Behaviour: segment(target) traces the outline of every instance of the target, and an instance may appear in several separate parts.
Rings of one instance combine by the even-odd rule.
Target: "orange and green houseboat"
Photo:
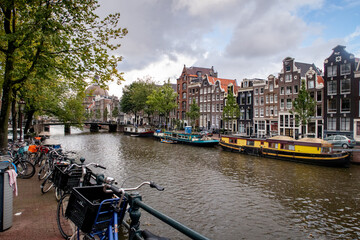
[[[267,139],[257,139],[234,136],[222,136],[220,142],[221,147],[225,150],[247,154],[283,160],[300,162],[305,163],[321,165],[343,167],[348,166],[350,162],[350,153],[344,151],[342,152],[332,152],[332,144],[321,139],[313,138],[305,138],[298,140],[285,136],[277,136]]]

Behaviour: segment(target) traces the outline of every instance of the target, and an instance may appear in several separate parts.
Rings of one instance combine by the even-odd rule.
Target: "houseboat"
[[[283,160],[300,162],[304,163],[329,166],[344,167],[348,166],[350,162],[350,153],[344,151],[340,152],[332,152],[332,144],[321,139],[315,138],[305,138],[298,140],[285,136],[277,136],[267,139],[257,139],[233,136],[222,136],[220,142],[221,147],[225,150],[247,154]]]
[[[160,142],[163,138],[165,140],[169,140],[178,143],[187,144],[196,146],[211,147],[218,145],[219,141],[220,140],[213,139],[204,135],[191,133],[185,133],[172,131],[168,131],[161,134],[154,134],[154,137],[160,138]]]
[[[126,126],[125,128],[124,126],[124,134],[136,137],[152,137],[154,133],[154,131],[149,128],[143,127],[130,126]]]

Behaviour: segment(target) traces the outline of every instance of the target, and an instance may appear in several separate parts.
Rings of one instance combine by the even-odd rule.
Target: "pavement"
[[[58,230],[56,216],[57,202],[55,198],[55,194],[53,189],[46,194],[42,194],[40,188],[40,182],[37,177],[37,172],[31,179],[17,179],[18,192],[18,196],[13,195],[13,216],[12,227],[0,233],[0,239],[3,240],[36,240],[40,239],[49,240],[57,240],[64,239]]]

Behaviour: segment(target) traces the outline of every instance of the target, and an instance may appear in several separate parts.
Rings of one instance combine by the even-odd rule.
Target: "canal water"
[[[206,148],[161,143],[155,140],[126,136],[120,133],[93,133],[72,129],[72,135],[64,136],[62,127],[51,127],[51,138],[57,139],[65,150],[71,150],[86,158],[86,162],[96,162],[106,166],[105,175],[114,177],[120,185],[125,181],[124,186],[134,186],[143,180],[152,180],[165,187],[165,192],[160,192],[146,187],[140,191],[144,202],[211,239],[334,239],[360,239],[360,166],[353,165],[349,168],[330,168],[255,157],[222,151],[220,147]],[[141,225],[155,233],[174,239],[188,239],[142,210]]]

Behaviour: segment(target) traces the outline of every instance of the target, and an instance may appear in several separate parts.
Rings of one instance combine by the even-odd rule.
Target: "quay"
[[[58,230],[56,216],[57,202],[54,194],[54,190],[50,190],[47,194],[41,194],[40,185],[41,181],[39,181],[36,173],[31,179],[17,179],[18,196],[13,195],[13,216],[12,227],[0,233],[0,240],[35,240],[35,239],[58,240],[64,239]]]

